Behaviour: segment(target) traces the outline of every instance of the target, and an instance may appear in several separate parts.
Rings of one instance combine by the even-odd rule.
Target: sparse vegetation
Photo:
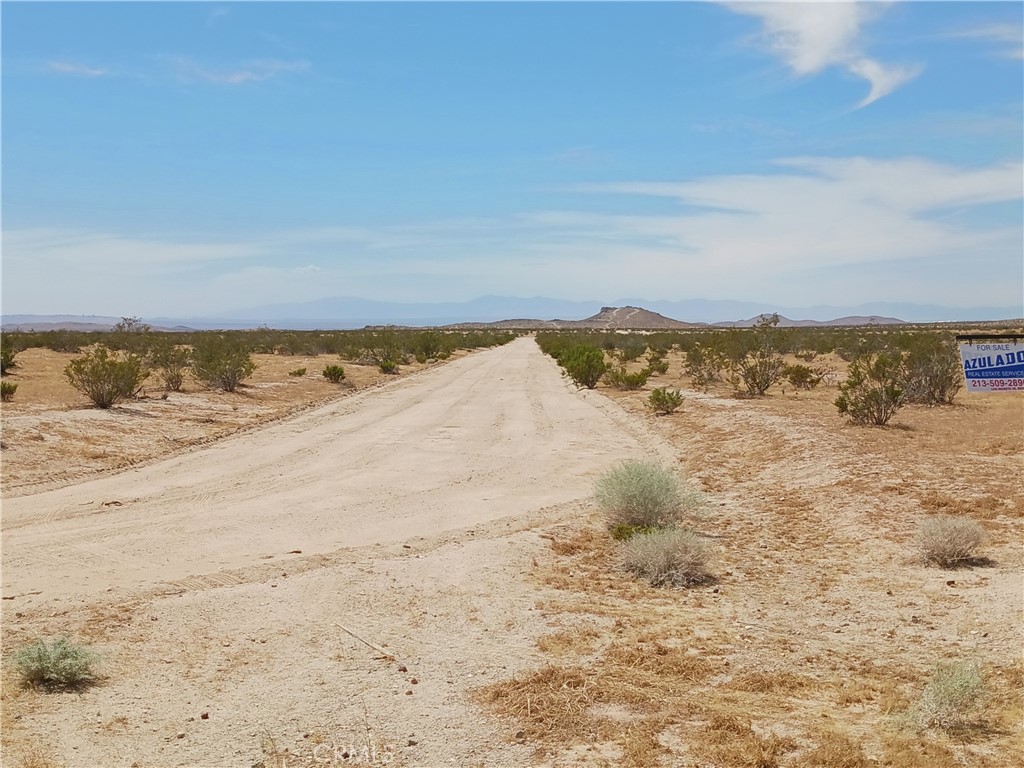
[[[185,375],[191,361],[191,354],[189,349],[175,344],[171,339],[164,337],[157,337],[149,344],[149,365],[155,372],[164,385],[165,391],[180,391],[183,384]]]
[[[673,528],[637,533],[619,544],[624,569],[645,579],[653,586],[688,586],[706,581],[709,577],[708,565],[711,553],[704,539],[687,530]]]
[[[6,381],[2,381],[0,384],[0,399],[4,402],[9,402],[13,400],[18,387],[18,385],[12,382]]]
[[[595,388],[598,382],[608,369],[604,359],[604,353],[598,348],[586,345],[577,345],[567,350],[564,355],[559,361],[569,377],[580,387],[591,389]]]
[[[5,375],[13,368],[17,366],[15,359],[18,350],[12,340],[10,334],[4,333],[0,335],[0,375]]]
[[[646,368],[636,372],[629,373],[623,365],[618,368],[607,370],[604,374],[604,381],[610,386],[616,389],[627,391],[636,390],[641,388],[645,385],[650,374],[650,370]]]
[[[305,376],[308,370],[304,367],[302,368],[296,369],[288,372],[289,377],[294,377],[296,378]]]
[[[705,504],[704,495],[697,491],[684,491],[674,473],[657,464],[644,461],[626,461],[616,468],[605,473],[598,479],[595,489],[595,500],[605,515],[609,527],[623,525],[641,528],[672,526],[686,515],[697,511]]]
[[[345,379],[345,372],[343,367],[339,365],[328,365],[323,370],[322,374],[326,379],[332,383],[339,383]]]
[[[248,348],[238,337],[211,334],[203,336],[197,341],[192,354],[192,368],[194,376],[207,386],[229,392],[234,392],[240,383],[254,373],[255,365]]]
[[[49,643],[42,639],[38,639],[18,649],[13,656],[13,663],[24,685],[41,688],[49,691],[77,689],[94,683],[97,678],[95,667],[99,657],[85,646],[76,643],[67,637],[61,637]]]
[[[920,526],[916,542],[923,558],[927,562],[947,568],[964,564],[976,557],[976,550],[985,541],[985,532],[981,525],[967,517],[940,515],[926,519]]]
[[[849,415],[855,423],[884,426],[905,403],[903,384],[902,354],[897,351],[890,350],[876,353],[863,353],[852,360],[846,382],[840,384],[840,395],[834,402],[840,414]]]
[[[724,352],[716,346],[708,345],[697,342],[686,351],[685,373],[690,377],[694,387],[707,391],[712,383],[721,380],[721,372],[725,365],[725,359]]]
[[[986,689],[979,664],[974,660],[949,663],[938,666],[923,691],[919,700],[910,711],[911,720],[919,729],[934,728],[949,731],[963,730],[971,725],[986,693]]]
[[[674,412],[682,405],[684,398],[679,389],[671,390],[667,388],[662,387],[653,389],[648,399],[649,406],[657,412],[664,415],[668,415]]]
[[[815,370],[808,366],[800,364],[786,366],[783,370],[783,376],[795,389],[808,390],[815,388],[821,382],[822,378]]]
[[[932,406],[951,404],[964,383],[960,357],[953,339],[944,335],[917,335],[909,338],[907,345],[909,349],[903,361],[903,375],[904,389],[907,402]]]
[[[760,318],[749,332],[732,332],[727,340],[726,365],[729,372],[730,381],[737,392],[744,392],[749,396],[763,396],[771,386],[778,382],[782,376],[785,365],[784,360],[779,350],[781,338],[776,328],[779,322],[779,316],[774,314]]]
[[[64,373],[71,385],[84,394],[99,408],[109,408],[121,401],[134,396],[139,392],[144,381],[148,374],[144,368],[142,358],[130,353],[111,353],[105,346],[98,346],[82,357],[73,360],[64,368]]]

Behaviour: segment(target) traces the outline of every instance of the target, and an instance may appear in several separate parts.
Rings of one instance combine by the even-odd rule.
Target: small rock
[[[205,720],[209,719],[209,712],[204,712],[200,714],[200,719]]]
[[[418,680],[416,677],[410,679],[410,683],[413,685],[417,685],[419,681]]]
[[[525,741],[526,735],[525,730],[518,730],[515,735],[515,740],[521,743]]]
[[[407,746],[415,746],[419,743],[414,739],[408,739],[407,744]]]
[[[178,739],[184,739],[186,735],[186,733],[182,731],[178,731],[180,732],[177,732],[176,737]]]
[[[405,695],[413,695],[413,691],[410,689],[405,692]]]
[[[944,583],[946,583],[946,585],[952,587],[956,585],[956,581],[954,580],[948,580]]]
[[[407,668],[405,664],[400,664],[398,667],[398,671],[401,672],[407,672]]]

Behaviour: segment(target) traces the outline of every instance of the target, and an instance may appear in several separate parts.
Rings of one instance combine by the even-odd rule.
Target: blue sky
[[[3,312],[190,316],[260,305],[342,296],[401,301],[458,301],[489,294],[607,300],[620,297],[741,299],[792,306],[897,301],[965,306],[1024,303],[1024,6],[1020,3],[192,3],[2,3],[2,114]]]

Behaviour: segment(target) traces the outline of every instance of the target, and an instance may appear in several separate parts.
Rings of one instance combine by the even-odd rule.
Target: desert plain
[[[776,385],[765,398],[739,399],[722,386],[693,390],[676,352],[644,391],[578,390],[527,335],[503,346],[404,369],[397,378],[347,364],[348,386],[331,385],[319,375],[324,359],[259,355],[255,376],[235,394],[189,386],[98,411],[59,375],[72,355],[34,348],[19,354],[18,397],[2,406],[3,766],[254,766],[375,765],[432,766],[1013,766],[1024,764],[1022,630],[1024,606],[1024,395],[960,393],[952,407],[904,407],[886,428],[857,427],[836,413],[834,385],[801,392]],[[655,589],[618,568],[616,546],[591,498],[597,477],[627,459],[655,460],[707,494],[710,505],[689,525],[714,545],[713,580],[687,589]],[[81,691],[50,693],[21,686],[9,665],[10,651],[31,640],[64,635],[88,644],[100,657],[101,680]],[[987,692],[968,729],[916,728],[908,717],[936,667],[953,662],[977,663]],[[967,515],[986,529],[982,559],[948,570],[923,563],[912,545],[920,523],[934,514]],[[673,415],[655,416],[645,404],[652,386],[679,387],[686,399]]]

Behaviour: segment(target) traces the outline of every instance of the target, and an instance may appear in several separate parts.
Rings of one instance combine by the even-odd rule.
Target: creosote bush
[[[974,559],[977,548],[984,542],[985,532],[981,525],[967,517],[940,515],[925,520],[920,526],[916,542],[924,560],[942,567],[954,567]]]
[[[191,361],[191,354],[189,349],[176,345],[171,339],[164,337],[158,337],[149,344],[149,364],[163,382],[166,391],[179,391],[184,381],[184,377]]]
[[[703,494],[693,490],[684,491],[675,475],[670,471],[654,463],[643,461],[626,461],[618,467],[605,473],[598,479],[595,489],[595,500],[605,515],[610,529],[621,524],[636,528],[672,526],[685,515],[698,511],[706,503]]]
[[[652,390],[648,400],[650,407],[660,414],[667,415],[673,413],[680,407],[684,399],[679,389],[671,390],[663,387]]]
[[[649,368],[645,368],[635,373],[628,373],[624,366],[620,366],[618,369],[612,369],[605,372],[604,377],[604,381],[610,386],[617,389],[627,391],[636,390],[641,388],[646,384],[651,372]]]
[[[847,380],[839,386],[840,394],[834,402],[840,414],[849,415],[855,423],[884,426],[905,403],[905,392],[903,386],[903,356],[898,351],[888,350],[883,352],[861,354],[854,358],[850,365]]]
[[[43,688],[50,691],[80,688],[96,681],[95,665],[98,660],[97,655],[87,648],[72,641],[65,636],[48,643],[43,639],[38,639],[18,649],[13,655],[13,663],[24,685]]]
[[[234,392],[243,379],[250,377],[257,367],[251,357],[250,350],[240,338],[233,336],[212,334],[200,336],[192,351],[192,368],[194,376],[201,382],[212,388],[220,389],[226,392]]]
[[[688,586],[706,581],[709,577],[708,565],[711,553],[707,543],[694,533],[679,528],[669,528],[640,533],[621,542],[619,548],[625,570],[645,579],[653,586]]]
[[[302,377],[306,375],[307,369],[303,367],[289,372],[287,373],[291,377]]]
[[[109,408],[118,402],[137,395],[148,373],[144,368],[142,358],[130,353],[111,353],[105,346],[98,346],[81,357],[73,360],[64,368],[64,373],[71,385],[84,394],[99,408]]]
[[[975,661],[962,661],[942,665],[937,667],[917,703],[910,711],[911,720],[919,729],[934,728],[950,731],[961,730],[970,726],[976,711],[982,702],[985,694],[985,687],[979,664]]]
[[[19,386],[13,382],[4,381],[0,383],[0,399],[4,402],[9,402],[13,400],[16,391]]]
[[[575,382],[578,387],[584,387],[588,389],[594,389],[604,373],[608,370],[608,366],[605,362],[603,351],[599,348],[588,345],[575,345],[562,353],[559,362],[569,377]]]
[[[340,383],[345,377],[344,367],[337,365],[328,365],[323,370],[323,376],[333,383]]]

